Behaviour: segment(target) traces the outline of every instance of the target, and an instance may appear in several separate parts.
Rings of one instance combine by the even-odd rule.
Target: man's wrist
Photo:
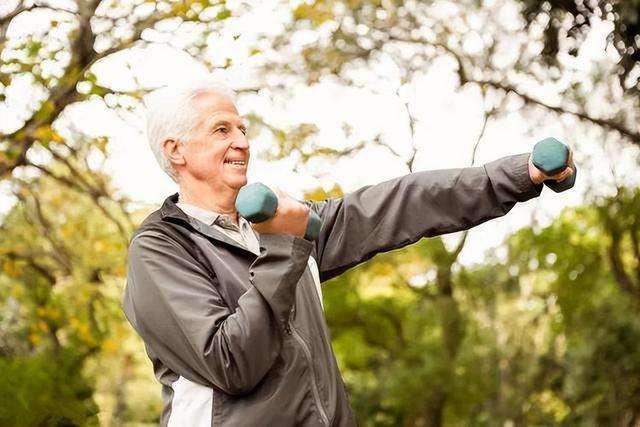
[[[484,167],[492,183],[496,190],[510,195],[513,200],[519,202],[524,202],[535,197],[539,196],[543,188],[543,184],[536,184],[532,181],[529,173],[528,162],[531,153],[522,153],[508,156],[495,160],[484,165]]]
[[[526,195],[530,195],[532,197],[538,196],[544,187],[542,181],[538,179],[536,172],[535,174],[536,169],[531,160],[531,153],[524,153],[516,156],[517,160],[514,171],[514,179],[515,179],[519,189]]]

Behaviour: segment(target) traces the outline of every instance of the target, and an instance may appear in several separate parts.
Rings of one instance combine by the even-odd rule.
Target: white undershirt
[[[215,228],[242,245],[258,256],[260,254],[259,241],[253,229],[245,218],[238,215],[238,225],[235,224],[228,215],[204,209],[200,207],[178,201],[175,205],[188,215],[206,224]]]

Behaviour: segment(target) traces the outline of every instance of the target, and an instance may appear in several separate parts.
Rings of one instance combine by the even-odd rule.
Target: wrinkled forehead
[[[206,90],[202,90],[195,94],[192,99],[193,104],[199,115],[200,123],[206,123],[210,121],[227,120],[225,121],[242,123],[243,122],[233,101],[229,96],[215,92]]]

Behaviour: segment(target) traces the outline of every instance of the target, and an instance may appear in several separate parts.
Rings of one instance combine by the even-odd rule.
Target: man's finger
[[[566,169],[552,177],[554,179],[557,181],[562,181],[572,175],[574,171],[570,166],[566,168]]]

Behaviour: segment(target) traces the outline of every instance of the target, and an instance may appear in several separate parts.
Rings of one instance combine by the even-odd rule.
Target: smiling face
[[[231,189],[236,191],[247,183],[246,173],[250,155],[245,125],[232,101],[226,97],[212,92],[206,92],[197,95],[193,100],[193,104],[199,116],[195,126],[191,133],[189,140],[181,144],[180,151],[184,161],[174,166],[179,175],[191,181],[198,181],[207,183],[213,190],[223,191]]]

